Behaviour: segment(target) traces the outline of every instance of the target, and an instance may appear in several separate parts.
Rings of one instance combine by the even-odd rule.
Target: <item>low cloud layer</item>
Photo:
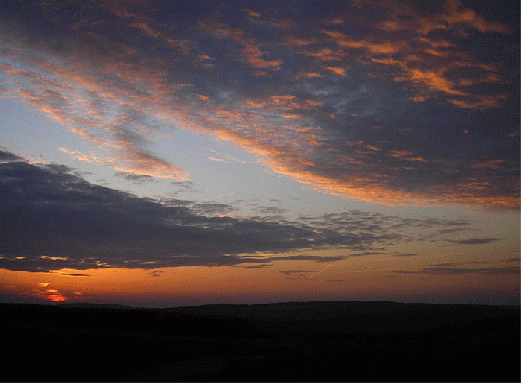
[[[74,173],[73,169],[60,165],[33,164],[10,152],[0,149],[0,223],[3,231],[0,240],[0,268],[12,270],[47,271],[69,268],[79,270],[110,267],[149,268],[202,265],[207,266],[228,266],[233,265],[256,266],[268,265],[278,261],[301,261],[330,262],[342,260],[345,256],[323,256],[305,250],[341,248],[356,255],[379,252],[387,246],[404,241],[423,241],[428,237],[411,234],[416,227],[433,233],[427,240],[446,241],[444,234],[436,234],[448,227],[469,228],[467,221],[447,221],[435,219],[409,219],[359,211],[323,215],[319,217],[301,217],[293,222],[274,217],[260,217],[253,219],[234,218],[221,214],[232,208],[227,205],[178,200],[153,200],[89,183]]]
[[[89,2],[69,0],[40,2],[12,1],[2,5],[0,16],[2,96],[20,98],[98,147],[98,153],[80,153],[77,148],[60,148],[78,160],[100,163],[131,175],[188,180],[190,172],[149,149],[161,131],[181,128],[217,137],[254,154],[269,169],[334,194],[385,204],[429,204],[433,201],[511,209],[519,209],[519,12],[508,2],[461,2],[454,0],[429,2],[429,6],[407,1],[355,1],[351,2],[289,1],[241,3],[133,1],[109,1]]]
[[[498,238],[493,238],[485,237],[483,238],[473,238],[458,240],[448,240],[448,242],[456,244],[471,245],[478,245],[487,244],[495,242],[499,240]]]

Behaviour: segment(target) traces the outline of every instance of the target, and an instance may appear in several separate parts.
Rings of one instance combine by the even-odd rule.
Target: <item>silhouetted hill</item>
[[[519,312],[519,306],[513,306],[461,305],[400,303],[383,301],[318,301],[314,302],[290,302],[271,304],[235,305],[207,305],[164,309],[170,313],[223,317],[230,316],[243,319],[263,321],[269,324],[275,322],[276,326],[285,326],[290,331],[292,326],[284,325],[298,323],[303,326],[308,323],[313,326],[313,331],[340,333],[389,333],[411,331],[430,328],[446,324],[471,323],[476,321],[491,320],[507,317]],[[301,326],[296,332],[304,330]]]
[[[117,304],[104,304],[84,303],[62,303],[58,305],[61,308],[70,308],[74,309],[78,308],[91,309],[112,309],[131,310],[135,310],[135,308],[134,307]]]
[[[515,381],[519,381],[520,359],[520,306],[411,304],[388,302],[288,302],[275,304],[233,305],[209,305],[160,309],[133,308],[116,305],[76,304],[44,305],[0,304],[0,330],[4,347],[10,354],[5,357],[0,377],[2,381],[202,381]]]

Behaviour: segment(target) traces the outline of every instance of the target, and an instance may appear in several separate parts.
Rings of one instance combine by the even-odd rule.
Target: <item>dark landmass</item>
[[[1,366],[0,381],[373,381],[417,381],[520,382],[520,306],[410,304],[387,302],[293,302],[288,303],[249,305],[210,305],[164,309],[133,308],[115,305],[73,304],[50,305],[0,304],[0,332],[4,353]]]

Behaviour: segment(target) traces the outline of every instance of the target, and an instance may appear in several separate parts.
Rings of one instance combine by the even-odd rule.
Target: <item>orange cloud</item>
[[[51,284],[47,282],[39,282],[38,285],[38,289],[34,289],[30,294],[38,298],[49,301],[54,302],[64,302],[69,300],[64,294],[60,293],[57,289],[46,288]]]
[[[317,174],[312,168],[317,165],[293,157],[291,161],[285,161],[272,156],[264,161],[273,171],[292,177],[302,183],[335,195],[353,198],[369,202],[392,206],[399,205],[425,206],[436,204],[440,202],[444,203],[467,204],[489,207],[512,209],[519,209],[519,198],[514,195],[499,195],[490,193],[490,185],[486,183],[470,182],[440,189],[424,190],[420,192],[412,192],[391,188],[386,186],[390,177],[383,174],[372,174],[368,173],[346,177],[334,177]]]
[[[236,41],[243,46],[241,50],[243,61],[254,68],[262,68],[266,69],[279,70],[283,60],[266,60],[262,58],[267,52],[262,51],[258,44],[256,39],[252,37],[248,37],[242,29],[236,28],[232,28],[226,24],[218,22],[214,19],[199,20],[198,28],[214,35],[219,38],[228,38]]]
[[[275,27],[283,29],[288,29],[295,28],[297,25],[297,23],[292,20],[286,19],[275,19],[272,23]]]
[[[333,72],[340,76],[344,77],[347,75],[345,71],[345,68],[339,67],[324,67],[326,66],[322,67],[325,69]]]
[[[285,45],[293,47],[298,47],[310,45],[316,42],[318,40],[315,38],[307,39],[295,36],[285,36],[283,39],[283,45]]]
[[[325,77],[321,74],[316,72],[300,72],[296,77],[296,79],[298,79],[302,77],[309,78],[320,78]]]
[[[134,30],[156,39],[159,49],[125,45],[116,40],[102,43],[114,48],[109,53],[95,45],[96,39],[79,28],[77,32],[81,38],[67,54],[13,36],[5,51],[7,58],[20,63],[20,67],[2,64],[0,69],[16,80],[13,87],[26,102],[68,127],[72,132],[113,152],[112,157],[101,159],[65,149],[59,149],[80,160],[100,162],[117,170],[162,178],[187,179],[188,172],[144,150],[152,135],[152,124],[176,125],[228,141],[258,156],[260,161],[274,171],[293,177],[298,181],[329,192],[379,203],[404,203],[437,200],[511,206],[517,205],[514,194],[503,196],[482,178],[471,182],[469,177],[439,188],[403,187],[398,184],[405,171],[413,171],[436,160],[424,155],[399,148],[390,148],[377,142],[332,143],[326,128],[319,128],[325,120],[335,118],[331,105],[325,105],[320,98],[307,97],[296,91],[302,84],[294,81],[315,82],[329,75],[339,83],[352,65],[371,66],[371,75],[390,79],[417,93],[410,98],[418,103],[435,97],[460,108],[484,109],[498,107],[507,96],[494,89],[487,93],[477,93],[472,89],[478,84],[504,84],[494,65],[480,62],[458,48],[457,40],[435,36],[429,32],[439,29],[455,35],[458,24],[469,26],[483,33],[508,33],[507,28],[497,23],[491,23],[454,1],[448,2],[443,12],[427,18],[418,14],[411,3],[390,1],[372,2],[366,6],[388,9],[387,20],[380,21],[362,38],[352,36],[327,26],[333,19],[329,18],[302,38],[293,33],[281,39],[280,46],[290,49],[309,65],[297,67],[288,79],[289,87],[272,83],[269,93],[253,92],[217,102],[209,89],[198,89],[196,79],[190,84],[190,71],[198,67],[194,79],[202,73],[202,62],[212,59],[215,64],[226,59],[233,65],[238,61],[249,66],[261,86],[276,70],[281,77],[283,60],[269,52],[274,43],[260,41],[245,25],[243,29],[219,22],[219,15],[198,19],[196,29],[202,38],[228,39],[237,57],[211,57],[191,40],[172,34],[170,29],[140,15],[140,4],[132,3],[127,10],[121,3],[103,5],[120,19],[116,25],[124,30]],[[501,168],[502,162],[483,165],[474,164],[473,170]],[[245,9],[250,18],[261,17]],[[388,173],[382,170],[386,165],[393,171]],[[163,49],[168,55],[155,55]],[[189,80],[180,81],[184,74]],[[20,50],[14,46],[28,46]]]
[[[360,39],[332,30],[322,29],[321,33],[329,37],[337,46],[337,51],[325,47],[318,51],[305,51],[306,55],[313,57],[318,61],[339,61],[349,57],[354,57],[361,63],[375,63],[382,66],[382,76],[390,76],[396,81],[414,85],[419,89],[434,94],[442,94],[449,97],[446,101],[461,108],[478,109],[486,109],[500,106],[505,94],[479,94],[470,89],[479,83],[502,83],[503,81],[497,74],[496,68],[492,65],[482,63],[459,51],[457,44],[438,37],[431,37],[429,32],[439,29],[454,34],[460,33],[454,28],[458,25],[464,25],[485,33],[493,32],[507,34],[511,32],[508,27],[499,23],[489,22],[471,10],[462,7],[458,1],[447,1],[443,12],[426,17],[421,15],[408,3],[393,1],[385,1],[380,3],[374,2],[370,6],[388,9],[389,19],[377,23],[376,27],[379,32]],[[459,75],[456,80],[450,73],[458,70],[463,67],[471,68],[474,72],[481,72],[480,76]],[[404,31],[408,33],[397,35],[396,31]],[[425,93],[418,97],[425,99]],[[453,99],[449,96],[459,96]]]
[[[339,61],[343,59],[348,55],[341,50],[334,51],[329,48],[321,48],[321,49],[310,51],[303,51],[303,54],[314,58],[318,61]]]
[[[251,41],[243,41],[243,45],[242,52],[246,62],[251,66],[255,68],[261,68],[279,70],[282,64],[282,60],[265,60],[261,57],[267,52],[262,52],[258,46]]]
[[[71,127],[69,130],[74,133],[78,134],[89,140],[98,144],[99,145],[106,145],[106,142],[103,141],[99,139],[94,135],[90,133],[83,129],[76,127]]]
[[[63,302],[67,300],[66,297],[65,297],[58,292],[58,290],[50,289],[48,289],[42,294],[45,299],[54,302]]]
[[[203,101],[209,101],[209,97],[205,95],[199,94],[194,94],[197,98]]]
[[[180,121],[181,125],[198,132],[214,135],[258,156],[260,162],[275,172],[289,176],[306,185],[333,194],[389,205],[428,205],[440,202],[510,208],[516,208],[520,205],[515,193],[505,194],[493,188],[482,179],[481,181],[462,180],[452,184],[424,185],[421,189],[401,187],[399,176],[405,171],[418,171],[415,165],[420,164],[439,167],[448,172],[453,171],[451,168],[408,150],[386,149],[359,141],[345,144],[353,148],[351,154],[338,152],[328,144],[321,141],[321,128],[306,124],[306,118],[297,119],[293,124],[273,124],[273,117],[283,115],[292,110],[303,110],[307,107],[312,108],[312,103],[308,106],[306,100],[301,100],[291,94],[267,97],[263,100],[247,100],[237,105],[240,108],[218,109],[207,108],[196,112],[185,110]],[[391,162],[383,160],[391,157]],[[324,156],[329,159],[323,163]],[[381,162],[383,168],[377,168]],[[256,113],[260,109],[262,114]]]
[[[441,30],[445,31],[453,29],[459,25],[464,25],[477,30],[483,33],[494,32],[505,34],[510,34],[511,30],[506,26],[500,23],[494,22],[490,22],[470,9],[462,7],[461,1],[455,0],[445,0],[443,8],[444,13],[438,13],[433,15],[425,16],[420,15],[414,8],[412,4],[403,1],[387,0],[380,4],[390,13],[390,19],[382,21],[379,25],[379,29],[387,31],[410,30],[426,35],[435,30]]]
[[[229,163],[229,161],[219,158],[213,157],[211,157],[211,156],[207,158],[210,160],[216,162]]]
[[[465,24],[482,32],[495,32],[505,34],[509,34],[513,32],[506,26],[500,23],[494,22],[490,22],[470,9],[466,8],[463,8],[461,2],[457,0],[446,0],[444,7],[447,14],[441,17],[448,25],[452,26],[458,24]]]
[[[317,110],[323,103],[310,99],[300,99],[293,95],[279,95],[259,100],[247,100],[241,104],[243,107],[257,109],[261,108],[265,111],[271,112],[275,115],[282,115],[286,112],[290,111],[299,112]]]
[[[88,163],[92,163],[107,164],[106,161],[100,159],[95,156],[92,156],[84,155],[78,151],[72,151],[68,149],[61,147],[57,149],[64,153],[68,154],[72,156],[76,159],[80,161],[83,161]]]
[[[45,61],[37,55],[25,55],[10,51],[11,55],[34,69],[30,70],[22,70],[9,65],[2,65],[0,69],[18,80],[15,89],[26,102],[60,123],[69,127],[69,130],[97,144],[120,152],[115,158],[103,160],[92,156],[85,156],[78,152],[72,152],[61,149],[79,160],[106,164],[118,170],[145,175],[186,180],[189,174],[184,170],[144,151],[140,146],[138,134],[127,135],[122,133],[120,124],[135,125],[137,129],[147,134],[147,122],[140,119],[140,115],[147,116],[149,109],[165,103],[164,97],[171,95],[186,84],[174,85],[165,81],[166,72],[163,67],[164,63],[159,60],[152,67],[141,67],[114,59],[106,60],[106,65],[100,72],[84,59],[80,59],[76,52],[69,56],[65,65],[54,64],[65,58],[57,57]],[[138,117],[131,120],[118,118],[107,113],[109,107],[124,112],[133,109]],[[106,76],[118,77],[120,83],[107,81]],[[141,93],[141,83],[150,88],[148,93]],[[89,130],[97,130],[95,134]]]
[[[137,28],[143,32],[146,35],[150,37],[158,38],[160,35],[160,33],[149,26],[147,23],[143,22],[138,22],[130,24],[130,26]]]
[[[250,9],[246,8],[243,9],[243,10],[247,15],[250,21],[255,21],[255,19],[260,17],[261,15],[261,14]]]

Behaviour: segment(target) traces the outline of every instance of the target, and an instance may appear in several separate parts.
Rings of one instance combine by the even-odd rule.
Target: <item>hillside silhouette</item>
[[[0,330],[3,344],[8,353],[4,360],[0,377],[2,381],[459,381],[520,381],[520,306],[413,304],[389,302],[358,302],[292,302],[272,304],[236,305],[221,304],[161,309],[134,308],[116,305],[74,304],[46,305],[14,304],[0,304]]]

